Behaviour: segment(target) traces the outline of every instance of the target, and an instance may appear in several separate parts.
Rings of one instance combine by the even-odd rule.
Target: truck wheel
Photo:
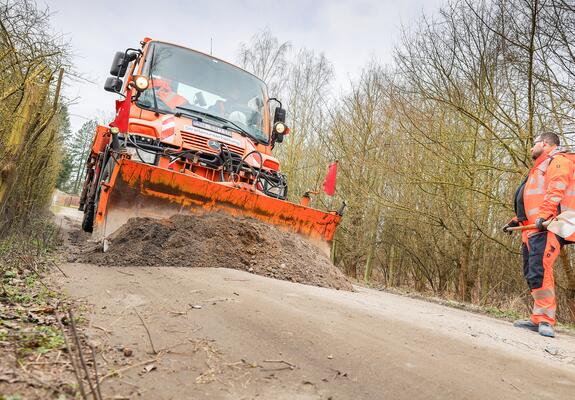
[[[83,221],[82,222],[82,229],[86,232],[93,232],[94,221],[97,209],[96,205],[100,202],[99,201],[101,190],[101,185],[102,181],[109,182],[115,163],[113,159],[109,158],[101,172],[99,179],[99,183],[95,190],[94,199],[90,201],[85,205]]]
[[[109,158],[101,173],[99,183],[96,188],[96,192],[94,197],[94,201],[90,202],[86,205],[86,210],[84,216],[84,220],[82,226],[85,232],[93,232],[93,226],[95,217],[97,210],[97,205],[99,204],[102,187],[102,183],[104,182],[108,183],[110,181],[113,169],[116,163],[112,158]]]
[[[93,231],[93,227],[95,211],[95,207],[94,202],[89,201],[85,207],[84,214],[82,222],[82,229],[86,232],[90,233]]]

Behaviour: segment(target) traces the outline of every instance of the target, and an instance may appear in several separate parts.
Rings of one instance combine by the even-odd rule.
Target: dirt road
[[[88,304],[88,333],[103,349],[100,369],[102,375],[117,370],[121,376],[107,379],[103,390],[109,397],[155,399],[537,399],[573,399],[575,395],[575,337],[560,333],[556,339],[546,339],[534,333],[514,328],[507,322],[397,295],[358,287],[356,292],[345,292],[276,280],[234,270],[157,267],[101,267],[84,264],[71,263],[60,266],[68,277],[52,276],[68,295]],[[77,218],[74,213],[67,211],[68,217]]]

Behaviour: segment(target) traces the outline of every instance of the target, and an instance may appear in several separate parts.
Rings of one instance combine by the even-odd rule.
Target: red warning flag
[[[328,168],[328,172],[323,185],[323,189],[326,194],[330,196],[334,196],[336,182],[337,170],[338,161],[334,161],[336,162],[331,163]]]
[[[125,100],[116,100],[116,116],[114,120],[110,124],[111,127],[117,127],[121,133],[127,133],[128,129],[129,116],[131,104],[131,94],[128,90]]]

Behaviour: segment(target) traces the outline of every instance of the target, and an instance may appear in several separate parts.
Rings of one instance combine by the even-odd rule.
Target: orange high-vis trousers
[[[553,271],[553,265],[565,241],[552,232],[544,231],[530,234],[524,242],[522,247],[524,275],[526,279],[534,300],[534,304],[531,319],[533,323],[538,324],[544,321],[554,326],[555,322],[556,307],[555,290]]]

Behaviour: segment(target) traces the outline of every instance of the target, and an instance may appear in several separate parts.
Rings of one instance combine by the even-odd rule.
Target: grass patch
[[[18,353],[21,358],[34,353],[39,354],[45,354],[53,350],[60,350],[64,348],[64,338],[59,329],[53,326],[36,326],[31,329],[19,332],[15,337],[19,344]]]
[[[486,307],[482,310],[487,314],[494,317],[513,321],[527,317],[523,314],[515,310],[504,309],[500,309],[495,307]]]

